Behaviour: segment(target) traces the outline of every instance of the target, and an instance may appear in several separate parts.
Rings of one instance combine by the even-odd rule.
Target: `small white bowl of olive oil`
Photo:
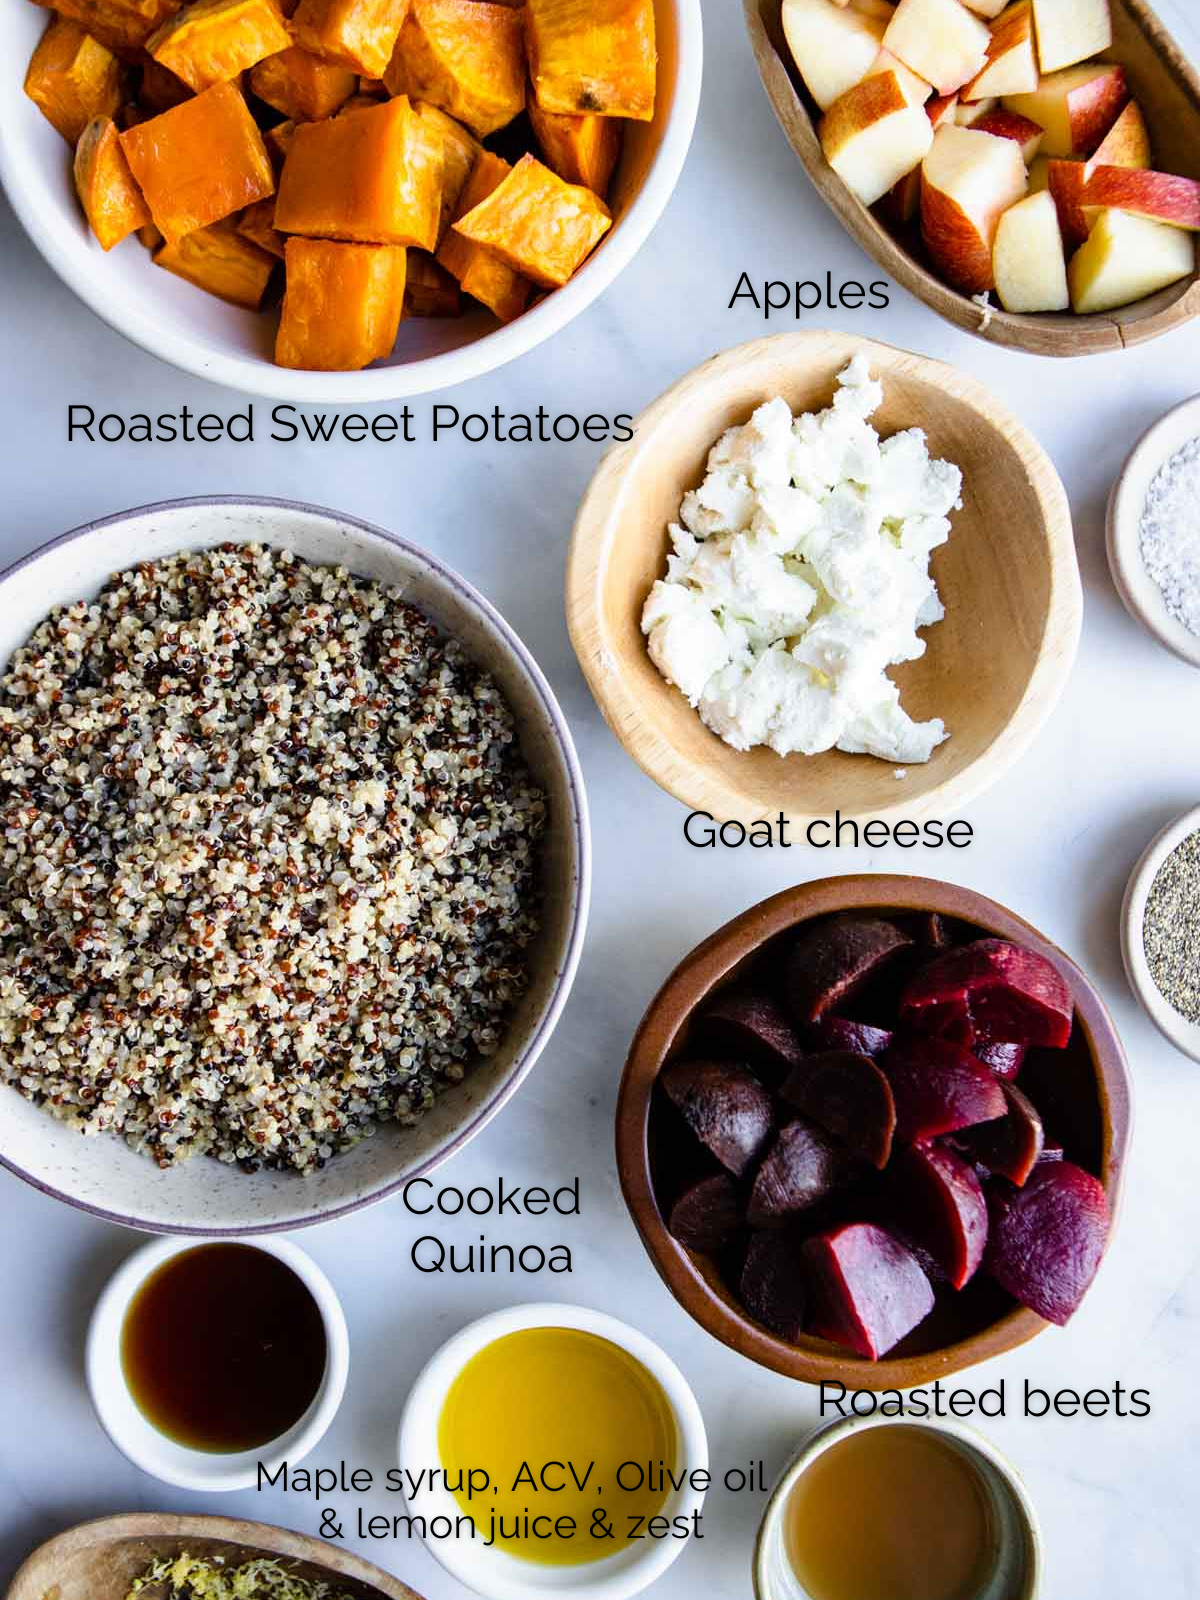
[[[658,1579],[699,1531],[708,1471],[707,1441],[700,1410],[690,1387],[675,1363],[647,1336],[613,1317],[578,1306],[549,1303],[514,1307],[483,1318],[459,1332],[432,1357],[409,1393],[399,1431],[399,1463],[406,1477],[407,1511],[446,1571],[490,1600],[627,1600]]]
[[[974,1431],[954,1423],[930,1425],[903,1418],[864,1417],[835,1422],[812,1437],[786,1468],[767,1505],[755,1550],[753,1573],[755,1600],[860,1600],[885,1593],[892,1600],[1035,1600],[1041,1583],[1041,1544],[1035,1512],[1018,1474],[988,1441]]]
[[[167,1484],[195,1491],[231,1491],[256,1487],[259,1463],[273,1473],[284,1460],[295,1464],[321,1440],[341,1403],[348,1375],[349,1341],[343,1310],[331,1283],[314,1261],[290,1241],[272,1238],[249,1242],[163,1238],[137,1249],[109,1280],[93,1311],[86,1347],[86,1378],[97,1416],[114,1444],[138,1467]]]

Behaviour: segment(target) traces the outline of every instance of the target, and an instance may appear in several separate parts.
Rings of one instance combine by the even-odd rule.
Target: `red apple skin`
[[[1137,169],[1149,168],[1152,163],[1152,149],[1145,117],[1136,101],[1131,100],[1125,107],[1092,157],[1091,166],[1105,165]]]
[[[920,214],[921,170],[918,166],[898,181],[880,203],[881,213],[894,223],[909,226],[916,222]],[[959,99],[958,94],[936,97],[926,102],[926,111],[935,130],[944,123],[953,122]]]
[[[1056,204],[1065,246],[1069,253],[1087,240],[1090,228],[1082,209],[1082,201],[1088,170],[1082,161],[1051,160],[1047,170],[1048,186]]]
[[[1029,118],[1002,108],[994,108],[972,125],[977,131],[1011,139],[1021,145],[1026,162],[1031,162],[1037,152],[1037,147],[1044,135],[1044,130]]]
[[[1123,66],[1111,65],[1069,95],[1069,113],[1074,154],[1087,157],[1096,150],[1117,119],[1129,98],[1127,79]]]
[[[983,236],[976,224],[951,197],[931,185],[923,173],[921,187],[921,228],[927,250],[936,269],[948,284],[968,294],[982,293],[994,287],[994,276],[991,238]]]
[[[1200,182],[1178,175],[1114,166],[1097,166],[1090,170],[1085,183],[1081,202],[1084,206],[1109,207],[1192,231],[1200,231]]]

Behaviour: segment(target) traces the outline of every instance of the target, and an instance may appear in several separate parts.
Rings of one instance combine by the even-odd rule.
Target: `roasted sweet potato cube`
[[[298,123],[291,119],[286,119],[265,131],[263,136],[265,145],[277,176],[291,147]]]
[[[416,113],[441,138],[443,157],[442,182],[439,233],[439,242],[444,236],[456,211],[458,202],[480,152],[480,145],[466,128],[439,108],[427,102],[413,102]]]
[[[293,41],[275,0],[195,0],[168,20],[148,39],[146,48],[152,57],[198,93],[218,82],[229,81],[268,56],[287,50]]]
[[[182,103],[192,95],[192,89],[171,70],[150,57],[143,64],[137,98],[138,105],[150,115],[157,115]]]
[[[117,114],[116,123],[120,131],[136,126],[150,119],[153,113],[138,105],[131,103],[127,103],[120,108]]]
[[[331,116],[356,92],[357,78],[354,72],[339,64],[322,60],[305,49],[293,46],[257,63],[249,72],[249,89],[263,101],[296,122],[315,122]]]
[[[123,100],[123,70],[119,59],[105,46],[87,34],[77,23],[56,16],[51,20],[34,51],[24,79],[24,90],[63,137],[74,145],[94,116],[114,117]]]
[[[152,253],[158,250],[165,242],[161,233],[151,221],[137,230],[137,235],[139,242]]]
[[[128,59],[135,60],[146,41],[165,19],[179,9],[182,0],[53,0],[52,10],[77,23],[96,40]]]
[[[243,235],[227,220],[215,225],[193,231],[177,241],[164,244],[153,257],[155,263],[214,295],[246,309],[259,310],[266,293],[276,259]]]
[[[154,221],[170,246],[192,231],[212,224],[274,192],[274,177],[263,139],[237,87],[221,83],[121,135],[122,146],[134,176],[144,194]]]
[[[273,196],[257,202],[243,211],[236,224],[238,232],[278,259],[284,259],[285,238],[275,227],[275,200]]]
[[[115,123],[109,117],[96,117],[88,124],[77,143],[74,158],[74,176],[77,192],[90,226],[102,248],[107,251],[134,231],[150,222],[150,212],[129,168]]]
[[[414,249],[408,251],[407,270],[404,301],[404,316],[409,317],[438,318],[457,317],[462,313],[461,291],[458,284],[451,274],[426,252]]]
[[[389,95],[386,85],[381,77],[365,75],[360,75],[358,82],[358,94],[379,101],[387,99]]]
[[[525,108],[526,60],[521,12],[486,0],[413,0],[384,79],[391,91],[432,102],[472,129],[481,138],[508,124]]]
[[[533,285],[491,251],[469,241],[451,228],[446,234],[436,256],[437,261],[457,279],[463,292],[478,300],[503,322],[512,321],[526,309]],[[491,152],[482,149],[460,196],[455,217],[464,216],[484,201],[505,179],[512,170],[509,164]]]
[[[611,214],[601,199],[583,186],[567,184],[531,155],[526,155],[483,202],[453,223],[453,229],[463,237],[490,250],[524,276],[546,287],[559,287],[567,281],[611,226]]]
[[[296,42],[315,53],[373,78],[381,78],[391,58],[401,26],[409,9],[409,0],[301,0],[292,19]]]
[[[528,107],[530,120],[546,165],[566,182],[584,186],[603,198],[620,155],[622,143],[622,125],[620,119],[589,114],[571,115],[547,112],[533,100]]]
[[[442,142],[404,96],[323,122],[300,125],[281,174],[276,219],[281,232],[352,242],[408,245],[433,250],[438,236],[443,159]]]
[[[276,364],[291,368],[335,371],[356,370],[389,355],[395,342],[404,303],[407,252],[404,248],[293,238],[287,241],[285,255],[286,287],[275,352]]]
[[[653,0],[528,0],[525,10],[531,75],[536,102],[545,110],[565,114],[590,113],[649,121],[654,113],[657,65]]]

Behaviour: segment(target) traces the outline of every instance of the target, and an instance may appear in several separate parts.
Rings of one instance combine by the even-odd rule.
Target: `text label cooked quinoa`
[[[511,711],[493,680],[392,589],[263,546],[231,545],[146,563],[110,579],[96,600],[53,611],[0,677],[0,1079],[85,1133],[116,1132],[164,1166],[201,1151],[243,1166],[312,1170],[389,1119],[414,1122],[477,1056],[494,1053],[528,974],[525,954],[537,930],[536,867],[548,806],[522,761]]]

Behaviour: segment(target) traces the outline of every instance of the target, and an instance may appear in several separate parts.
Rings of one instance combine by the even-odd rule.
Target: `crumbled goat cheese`
[[[642,626],[655,667],[696,707],[707,726],[738,750],[766,744],[782,755],[840,749],[904,764],[925,762],[948,734],[940,719],[916,724],[903,709],[887,667],[921,657],[926,646],[916,630],[939,622],[945,613],[929,570],[930,554],[950,536],[949,512],[961,506],[961,471],[950,463],[929,458],[924,432],[912,428],[882,440],[868,421],[883,401],[882,388],[860,354],[841,372],[831,408],[794,417],[780,397],[760,405],[746,425],[728,430],[712,448],[704,483],[684,497],[664,578],[655,583],[643,607]]]

